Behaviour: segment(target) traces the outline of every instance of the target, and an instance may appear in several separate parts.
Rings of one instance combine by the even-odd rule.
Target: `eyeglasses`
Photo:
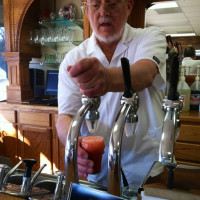
[[[97,2],[91,3],[86,3],[86,6],[90,7],[91,11],[94,12],[100,11],[101,9],[105,9],[108,15],[113,16],[117,16],[121,14],[121,2],[119,2],[113,1],[115,2],[99,3],[95,3]]]

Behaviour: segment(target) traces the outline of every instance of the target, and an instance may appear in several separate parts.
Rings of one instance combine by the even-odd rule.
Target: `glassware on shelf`
[[[29,33],[29,38],[28,42],[33,43],[34,41],[34,35],[32,29]]]
[[[40,43],[43,44],[44,44],[44,43],[46,40],[47,30],[45,29],[41,29],[40,32]]]
[[[63,8],[63,14],[65,19],[71,20],[75,19],[76,11],[76,9],[74,5],[72,4],[66,4]]]
[[[56,19],[56,13],[55,12],[51,12],[50,15],[50,19],[53,23]]]
[[[64,18],[63,9],[61,7],[58,12],[59,19],[63,19]]]
[[[35,44],[40,43],[40,30],[39,29],[35,29],[34,32],[33,41]]]

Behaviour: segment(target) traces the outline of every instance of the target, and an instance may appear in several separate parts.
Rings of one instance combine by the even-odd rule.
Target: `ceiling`
[[[178,0],[176,1],[179,7],[173,8],[165,8],[153,10],[154,9],[147,9],[146,14],[146,27],[154,25],[163,28],[166,34],[170,34],[189,33],[194,33],[197,35],[195,36],[200,36],[200,0]]]

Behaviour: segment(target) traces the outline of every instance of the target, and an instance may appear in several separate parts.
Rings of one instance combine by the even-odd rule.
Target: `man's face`
[[[86,6],[86,10],[87,16],[90,22],[90,24],[95,34],[99,40],[103,40],[105,42],[112,42],[120,39],[121,36],[123,32],[125,23],[126,23],[128,17],[131,12],[133,4],[133,0],[129,0],[127,3],[127,0],[87,0]]]

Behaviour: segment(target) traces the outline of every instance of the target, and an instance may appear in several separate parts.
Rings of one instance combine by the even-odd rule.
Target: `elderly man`
[[[92,36],[67,54],[60,67],[58,91],[58,104],[59,114],[57,122],[57,130],[60,140],[65,144],[67,134],[72,118],[81,106],[81,98],[82,94],[90,97],[97,96],[101,96],[101,104],[99,109],[100,115],[98,130],[93,134],[103,136],[106,144],[102,162],[102,171],[97,174],[92,174],[94,162],[88,158],[88,154],[78,145],[78,171],[80,176],[87,177],[89,181],[105,186],[107,185],[108,147],[110,133],[116,117],[120,108],[120,100],[124,90],[124,82],[120,59],[123,57],[129,58],[132,84],[133,89],[138,92],[140,103],[138,113],[139,121],[137,125],[135,134],[127,139],[125,133],[122,140],[122,156],[121,161],[122,169],[127,180],[128,184],[134,184],[141,185],[153,163],[158,157],[159,145],[163,121],[162,101],[164,97],[164,91],[166,75],[165,57],[166,49],[166,43],[165,34],[157,28],[136,29],[131,27],[126,23],[134,4],[134,0],[87,0],[85,7],[87,16],[90,22],[93,32]],[[84,123],[80,131],[83,136],[90,134]]]
[[[182,61],[182,66],[185,67],[185,71],[186,75],[196,75],[197,73],[197,69],[198,65],[200,68],[200,62],[199,60],[195,60],[196,58],[196,54],[195,49],[194,47],[189,45],[190,46],[187,46],[184,50],[184,59]]]

